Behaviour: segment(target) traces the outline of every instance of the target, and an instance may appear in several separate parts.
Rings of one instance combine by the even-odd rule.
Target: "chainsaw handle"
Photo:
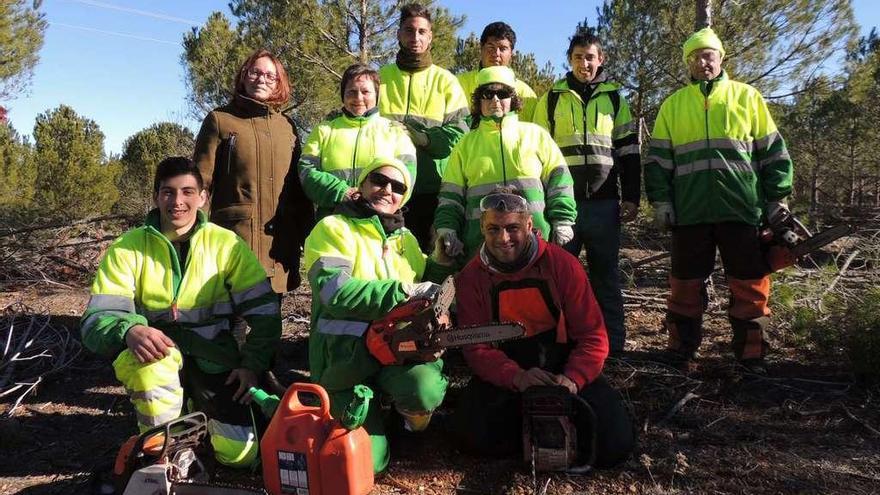
[[[329,397],[325,389],[317,384],[298,382],[291,385],[288,389],[281,404],[286,414],[306,412],[314,413],[323,418],[327,419],[331,418],[330,411],[330,402]],[[320,399],[320,406],[306,406],[300,401],[299,396],[300,392],[313,394]]]

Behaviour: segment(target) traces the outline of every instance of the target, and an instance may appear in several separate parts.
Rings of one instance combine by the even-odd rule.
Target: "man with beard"
[[[453,147],[468,129],[465,119],[468,114],[468,104],[457,80],[450,72],[433,64],[430,49],[433,36],[430,11],[420,4],[409,4],[401,8],[398,36],[400,48],[395,62],[380,68],[380,81],[379,109],[382,115],[405,125],[417,150],[417,175],[405,219],[406,224],[416,237],[422,250],[428,253],[431,249],[431,226],[437,205],[440,180]]]

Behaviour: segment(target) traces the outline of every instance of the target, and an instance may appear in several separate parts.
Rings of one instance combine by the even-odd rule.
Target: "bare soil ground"
[[[705,324],[707,334],[698,368],[686,375],[655,360],[656,353],[665,345],[666,335],[660,331],[668,260],[630,269],[631,262],[658,253],[662,244],[637,244],[628,236],[624,248],[629,354],[621,359],[609,359],[605,372],[629,402],[640,438],[636,453],[621,467],[580,476],[532,474],[519,459],[487,459],[470,457],[457,451],[445,431],[445,422],[467,377],[467,368],[453,352],[446,361],[452,384],[445,403],[426,433],[392,437],[392,463],[388,473],[377,482],[375,494],[588,494],[728,493],[732,494],[825,493],[880,494],[880,396],[876,388],[859,385],[849,373],[845,361],[789,347],[780,332],[772,332],[768,376],[754,376],[737,367],[729,350],[729,327],[726,320],[723,276],[716,274],[717,290]],[[93,493],[97,475],[108,469],[120,445],[136,428],[132,409],[121,386],[115,381],[109,362],[84,350],[66,370],[46,377],[10,416],[15,396],[0,397],[0,493],[49,494]],[[88,299],[86,280],[80,272],[63,283],[6,284],[0,295],[0,309],[21,302],[35,315],[48,315],[55,326],[73,334]],[[310,293],[305,286],[284,300],[284,335],[276,373],[282,381],[291,382],[296,370],[305,371]],[[260,485],[260,474],[219,471],[218,479]],[[98,258],[94,252],[85,254],[93,261]]]

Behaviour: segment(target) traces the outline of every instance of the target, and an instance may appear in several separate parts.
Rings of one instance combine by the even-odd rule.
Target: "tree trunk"
[[[711,5],[710,0],[697,0],[696,5],[695,31],[707,27],[711,27],[712,23]]]

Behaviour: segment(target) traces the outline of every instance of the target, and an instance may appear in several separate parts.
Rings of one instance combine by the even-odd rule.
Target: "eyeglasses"
[[[528,211],[528,202],[524,197],[516,194],[506,193],[491,193],[480,200],[480,211],[484,212],[488,210],[492,210],[506,212],[524,212]]]
[[[407,190],[407,186],[403,183],[386,176],[386,175],[376,172],[372,172],[367,175],[367,179],[379,188],[381,189],[385,188],[389,184],[391,184],[391,191],[397,194],[404,195]]]
[[[276,82],[279,78],[277,74],[272,72],[263,72],[257,69],[252,68],[247,71],[247,75],[250,80],[257,81],[263,76],[267,82],[272,83]]]
[[[499,100],[513,97],[514,91],[508,88],[485,88],[481,90],[480,95],[481,99],[486,100],[491,100],[497,96]]]

